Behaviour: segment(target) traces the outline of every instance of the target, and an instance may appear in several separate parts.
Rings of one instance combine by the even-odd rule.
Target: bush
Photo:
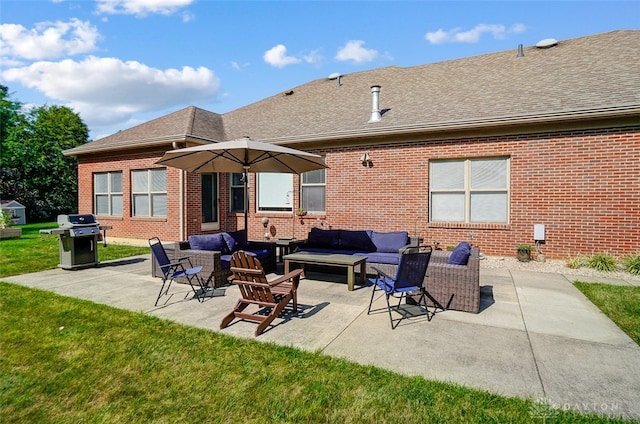
[[[609,272],[615,270],[617,266],[617,259],[607,252],[602,252],[593,255],[587,259],[587,266],[596,270]]]
[[[577,269],[587,265],[587,260],[588,259],[583,256],[577,256],[573,257],[569,257],[566,264],[568,268],[575,269]]]
[[[623,261],[623,265],[628,272],[636,275],[640,275],[640,252],[627,256]]]

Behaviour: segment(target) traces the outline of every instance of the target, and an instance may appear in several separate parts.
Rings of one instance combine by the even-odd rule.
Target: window
[[[219,221],[218,216],[218,174],[201,174],[201,190],[202,212],[202,223],[216,223]]]
[[[132,196],[133,216],[142,217],[167,217],[167,177],[165,168],[159,168],[157,169],[152,169],[132,171],[131,175],[132,179]]]
[[[231,173],[230,196],[230,212],[244,212],[244,197],[245,193],[244,184],[244,173]]]
[[[293,188],[293,174],[283,173],[258,173],[258,197],[257,202],[259,211],[292,211],[292,206],[290,198]]]
[[[430,162],[430,222],[494,223],[508,223],[509,195],[509,158],[484,158],[482,159],[473,159]]]
[[[106,172],[104,173],[98,173],[94,174],[94,210],[96,215],[100,215],[123,216],[123,195],[122,172]]]
[[[325,169],[317,170],[306,172],[301,175],[301,206],[304,210],[312,212],[325,212]]]

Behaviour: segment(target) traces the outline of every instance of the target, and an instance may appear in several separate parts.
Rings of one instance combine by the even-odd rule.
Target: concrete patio
[[[504,269],[481,269],[482,305],[479,315],[450,311],[438,313],[430,322],[422,315],[403,320],[396,330],[391,330],[387,313],[383,311],[370,315],[366,313],[371,293],[370,287],[359,287],[348,293],[344,276],[313,274],[302,280],[298,296],[300,308],[297,314],[288,313],[258,338],[254,337],[255,324],[236,321],[224,330],[219,329],[220,320],[231,310],[239,295],[235,286],[217,289],[215,295],[201,304],[189,297],[185,285],[172,285],[171,295],[162,298],[158,307],[153,306],[160,286],[160,280],[150,276],[151,263],[149,254],[127,259],[102,263],[97,267],[73,271],[58,269],[5,278],[1,280],[143,313],[234,336],[291,346],[310,351],[317,351],[363,364],[371,364],[400,373],[456,383],[502,395],[522,397],[548,403],[557,407],[640,420],[640,348],[570,283],[577,279],[587,282],[591,279],[554,273],[539,273]],[[638,281],[610,280],[614,284],[638,285]],[[374,303],[377,308],[385,304],[384,297],[378,297]]]

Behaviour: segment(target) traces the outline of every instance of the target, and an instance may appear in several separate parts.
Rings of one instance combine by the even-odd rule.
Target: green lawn
[[[58,228],[57,223],[40,223],[17,226],[22,229],[22,237],[18,239],[12,239],[0,240],[0,277],[15,275],[56,268],[59,262],[59,235],[40,234],[39,229],[45,229]],[[136,255],[150,253],[150,248],[143,247],[109,244],[105,248],[102,242],[98,244],[98,259],[103,261]]]
[[[408,377],[370,366],[363,366],[323,355],[251,340],[239,339],[210,331],[188,327],[139,313],[131,312],[38,290],[0,282],[0,423],[77,423],[81,422],[128,423],[176,423],[180,422],[249,423],[287,422],[296,423],[449,423],[453,422],[476,423],[582,423],[625,422],[571,411],[552,410],[548,405],[525,399],[503,397],[454,385],[429,381],[419,377]],[[0,275],[5,276],[55,268],[58,262],[57,236],[40,235],[37,230],[45,227],[41,225],[23,227],[23,239],[0,241]],[[148,248],[110,245],[99,252],[99,259],[104,260],[149,252]],[[616,321],[639,317],[638,309],[625,309]]]
[[[542,418],[564,423],[617,421],[571,412],[550,410],[546,405],[516,398],[507,398],[449,384],[431,382],[419,377],[411,378],[370,366],[362,366],[328,356],[260,342],[235,338],[206,330],[188,327],[153,317],[11,284],[0,283],[0,412],[3,423],[68,423],[91,422],[126,423],[227,423],[266,423],[270,422],[311,423],[444,423],[462,422],[521,423],[542,422]]]
[[[587,283],[576,281],[574,284],[586,297],[600,309],[640,346],[640,287],[634,286],[619,286],[597,283]]]

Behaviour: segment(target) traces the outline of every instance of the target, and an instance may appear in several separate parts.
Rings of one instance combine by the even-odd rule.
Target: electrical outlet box
[[[535,241],[544,241],[545,239],[545,225],[543,224],[534,224],[534,237],[533,237]]]

